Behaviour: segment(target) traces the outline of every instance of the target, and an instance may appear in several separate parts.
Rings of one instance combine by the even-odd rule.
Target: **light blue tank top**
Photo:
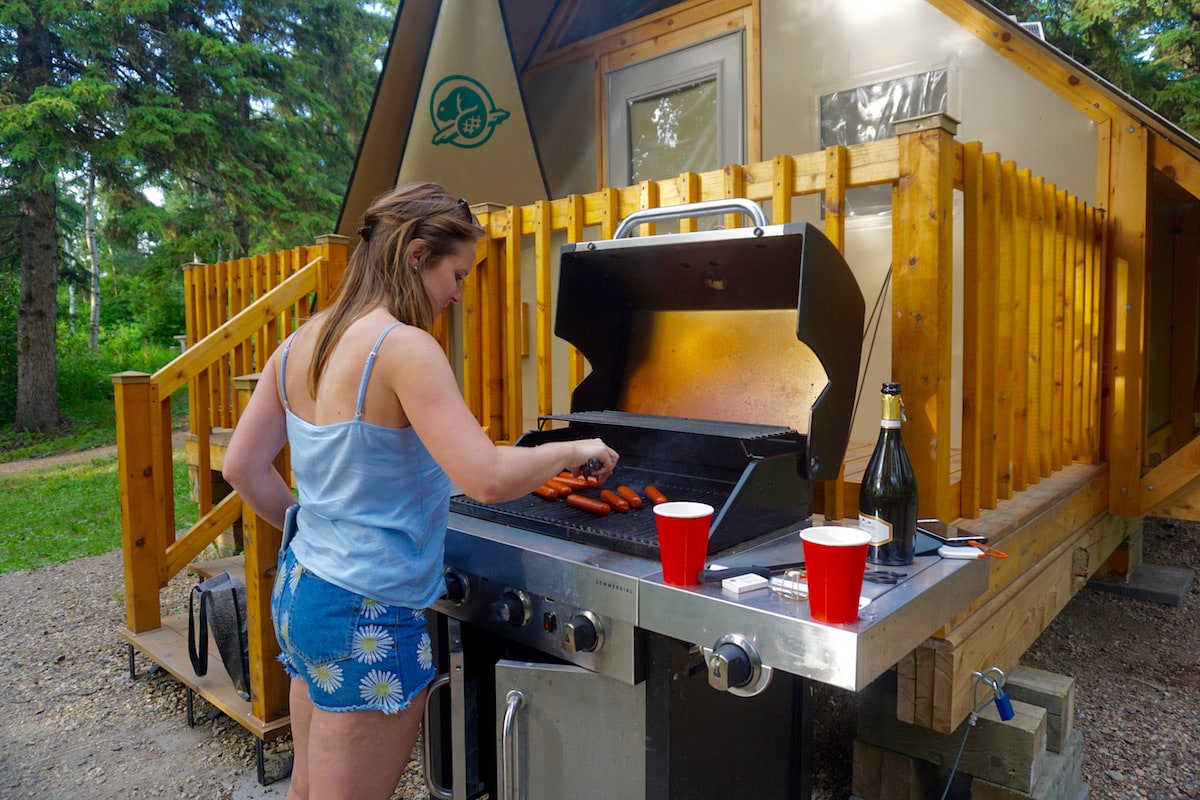
[[[401,323],[395,323],[382,332],[367,359],[360,384],[354,420],[321,426],[311,424],[292,413],[287,398],[284,376],[291,339],[285,345],[279,373],[294,477],[299,493],[298,531],[290,547],[298,562],[324,580],[387,605],[421,609],[431,606],[444,591],[443,569],[445,532],[449,513],[450,481],[411,427],[393,428],[370,424],[361,420],[364,397],[377,351],[387,334]]]

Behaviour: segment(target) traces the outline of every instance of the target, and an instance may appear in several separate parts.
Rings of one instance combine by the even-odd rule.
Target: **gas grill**
[[[719,586],[676,587],[662,583],[652,506],[601,517],[532,495],[504,503],[482,504],[461,495],[453,498],[446,547],[447,593],[429,617],[439,669],[426,716],[426,767],[431,796],[449,798],[676,798],[734,796],[807,799],[812,785],[807,751],[812,722],[807,679],[858,690],[909,652],[987,585],[979,564],[920,557],[897,586],[863,585],[870,604],[854,626],[828,626],[811,621],[805,603],[762,590],[744,598],[723,594]],[[803,559],[798,530],[812,524],[813,481],[837,477],[844,456],[857,384],[864,312],[863,297],[846,262],[819,230],[805,223],[767,226],[759,206],[741,200],[639,212],[627,218],[613,240],[563,246],[555,333],[582,351],[592,370],[572,392],[571,413],[544,417],[516,446],[568,439],[601,437],[622,456],[606,487],[654,485],[670,499],[705,501],[715,508],[708,559],[729,566],[784,563]],[[738,229],[629,238],[622,235],[643,222],[734,211],[749,215],[753,225]]]

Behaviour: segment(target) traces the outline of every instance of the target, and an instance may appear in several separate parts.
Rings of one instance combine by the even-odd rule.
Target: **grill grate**
[[[652,502],[645,500],[642,508],[623,513],[615,511],[603,517],[575,508],[562,500],[551,502],[531,494],[504,503],[483,504],[463,495],[455,496],[450,503],[453,511],[522,529],[640,557],[658,559],[659,551]],[[645,484],[656,486],[669,500],[685,500],[709,503],[719,512],[734,487],[730,483],[659,472],[651,472],[634,467],[619,466],[603,487],[612,489],[625,484],[642,495]],[[599,489],[584,491],[587,496],[598,497]]]

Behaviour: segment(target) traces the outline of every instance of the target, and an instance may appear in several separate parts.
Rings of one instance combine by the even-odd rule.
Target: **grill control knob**
[[[720,691],[727,691],[731,688],[739,688],[745,686],[751,678],[752,668],[750,656],[740,647],[732,642],[717,646],[708,660],[710,686]]]
[[[454,568],[447,568],[444,574],[446,590],[445,599],[456,606],[460,606],[470,597],[470,582],[466,575]]]
[[[769,684],[772,673],[771,667],[763,665],[761,657],[753,642],[740,634],[728,634],[719,638],[712,648],[702,647],[709,675],[709,684],[715,689],[739,696],[748,697],[761,693]]]
[[[589,611],[580,611],[569,620],[564,627],[562,640],[563,648],[567,653],[575,653],[596,652],[602,648],[604,637],[604,626],[599,617]]]
[[[494,618],[518,628],[526,624],[531,616],[532,604],[529,597],[524,591],[517,589],[505,589],[499,599],[490,604]]]

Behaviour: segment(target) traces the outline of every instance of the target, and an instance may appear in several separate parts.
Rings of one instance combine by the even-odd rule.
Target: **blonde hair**
[[[314,396],[333,349],[351,324],[370,309],[381,303],[401,322],[428,330],[436,316],[420,274],[429,265],[451,254],[465,242],[472,242],[484,234],[464,200],[455,198],[437,183],[414,183],[399,187],[375,199],[365,213],[359,233],[362,239],[350,257],[336,297],[317,340],[307,380],[310,395]],[[425,244],[414,269],[407,268],[417,239]]]

